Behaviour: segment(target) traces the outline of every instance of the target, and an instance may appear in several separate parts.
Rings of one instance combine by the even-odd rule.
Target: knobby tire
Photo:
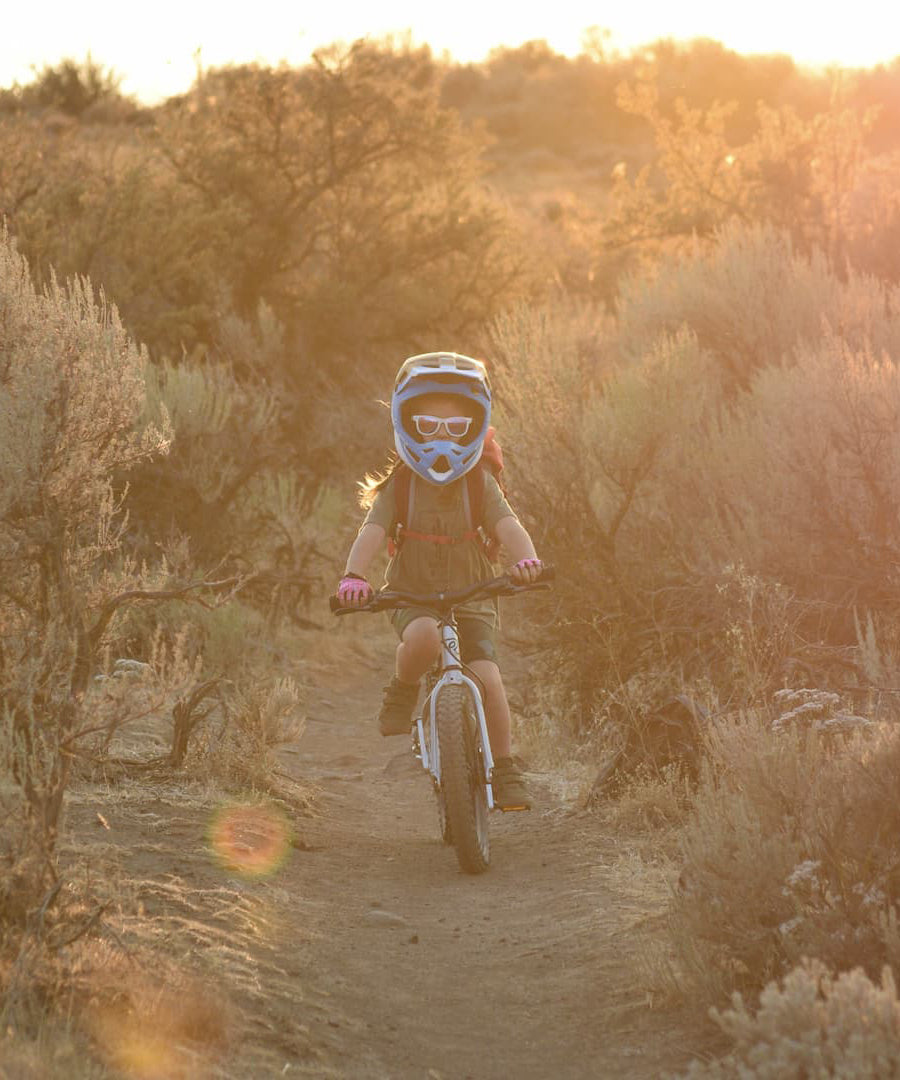
[[[450,846],[453,842],[449,820],[447,814],[443,791],[437,781],[432,778],[434,796],[436,800],[440,832],[443,844]],[[423,737],[430,761],[434,760],[435,748],[431,740],[430,710],[433,684],[427,686],[427,694],[422,715],[422,723]]]
[[[441,767],[441,786],[449,827],[461,869],[468,874],[482,873],[488,868],[490,856],[487,804],[481,757],[478,752],[474,731],[475,719],[471,712],[469,692],[464,686],[446,686],[441,689],[436,705],[436,715]]]

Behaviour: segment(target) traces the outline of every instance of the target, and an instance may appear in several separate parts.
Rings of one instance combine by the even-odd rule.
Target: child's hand
[[[342,607],[362,607],[373,597],[373,589],[367,580],[359,576],[350,574],[343,577],[338,586],[336,593],[339,602]]]
[[[517,584],[530,584],[536,581],[539,577],[543,568],[541,560],[534,558],[527,558],[519,561],[509,570],[509,575],[513,582]]]

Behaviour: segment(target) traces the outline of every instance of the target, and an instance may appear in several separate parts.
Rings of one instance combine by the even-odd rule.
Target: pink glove
[[[345,575],[340,581],[336,594],[341,607],[359,607],[367,603],[373,597],[373,589],[367,580],[361,577],[353,575]]]
[[[535,582],[540,574],[543,565],[540,559],[534,558],[525,558],[516,563],[512,568],[511,575],[514,581],[525,584]]]

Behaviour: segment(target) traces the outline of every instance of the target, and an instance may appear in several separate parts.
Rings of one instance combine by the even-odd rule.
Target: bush
[[[842,274],[851,259],[858,268],[883,268],[895,282],[898,263],[872,236],[884,226],[889,236],[896,231],[897,203],[888,178],[897,168],[890,155],[877,158],[867,151],[878,108],[863,108],[836,89],[829,104],[807,120],[792,106],[757,102],[755,129],[737,145],[726,134],[738,103],[725,97],[694,108],[680,96],[667,109],[651,66],[619,90],[620,107],[645,121],[653,132],[656,154],[631,182],[624,172],[615,178],[613,197],[615,209],[604,225],[607,242],[615,248],[630,246],[644,254],[683,249],[700,238],[709,239],[724,223],[767,224],[789,232],[795,245],[805,251],[821,248],[833,269]]]
[[[101,104],[123,102],[120,90],[121,78],[113,71],[106,69],[89,55],[81,63],[71,58],[62,59],[56,66],[45,65],[31,83],[15,88],[14,95],[22,108],[52,108],[74,117],[78,117]]]
[[[302,693],[290,678],[257,680],[257,684],[231,688],[222,695],[222,710],[207,722],[206,728],[190,751],[187,764],[192,773],[212,779],[225,790],[245,796],[249,792],[274,794],[289,804],[305,803],[308,794],[306,790],[275,768],[271,747],[280,743],[297,740],[305,724],[298,711]]]
[[[220,285],[240,316],[247,317],[264,299],[287,328],[292,349],[284,361],[295,388],[304,385],[310,353],[345,358],[372,354],[373,346],[419,342],[422,334],[459,334],[494,311],[499,297],[511,294],[522,280],[524,260],[516,255],[512,229],[502,208],[479,183],[478,140],[463,132],[454,113],[439,108],[437,71],[427,50],[400,49],[361,41],[347,48],[322,50],[304,69],[246,67],[207,72],[183,100],[169,102],[159,120],[159,147],[200,225],[210,216],[222,226],[214,238]]]
[[[141,426],[144,354],[126,336],[115,309],[93,297],[89,281],[77,280],[64,289],[54,281],[43,294],[34,289],[26,264],[5,234],[0,235],[0,614],[0,765],[4,812],[17,827],[3,829],[0,856],[8,868],[29,851],[37,869],[31,886],[38,889],[47,872],[74,748],[87,720],[84,697],[120,596],[143,581],[120,547],[127,520],[114,478],[167,448],[167,426]],[[30,892],[25,887],[15,904],[7,893],[1,906],[6,917],[21,917]],[[4,893],[11,878],[3,875]]]
[[[208,566],[228,553],[245,555],[247,541],[234,528],[233,508],[244,487],[278,460],[278,436],[274,429],[280,410],[277,398],[266,383],[258,379],[237,380],[231,366],[224,363],[160,363],[146,367],[146,412],[148,420],[166,412],[171,418],[173,436],[170,454],[163,460],[147,464],[135,475],[132,499],[136,526],[148,534],[189,537],[195,560]]]
[[[580,733],[606,721],[631,722],[615,700],[637,700],[625,687],[654,686],[641,711],[649,712],[677,693],[699,694],[704,703],[730,708],[764,701],[799,670],[812,682],[866,682],[858,627],[850,609],[855,603],[889,643],[896,601],[891,552],[900,546],[897,426],[892,418],[900,411],[900,323],[892,290],[853,274],[842,284],[815,258],[797,259],[785,239],[770,230],[723,231],[716,248],[680,265],[665,262],[657,275],[627,290],[616,324],[586,310],[520,310],[494,322],[488,352],[495,360],[501,432],[510,445],[510,478],[522,491],[521,507],[543,552],[566,568],[556,589],[562,616],[554,628],[556,670],[569,686],[571,727]]]
[[[842,283],[817,249],[806,255],[797,252],[787,233],[768,226],[749,227],[732,224],[718,230],[711,245],[694,244],[690,253],[662,258],[651,274],[632,275],[622,283],[618,305],[616,345],[624,360],[640,363],[652,341],[686,326],[694,333],[701,348],[715,358],[729,384],[747,387],[757,371],[791,362],[797,348],[817,345],[827,324],[852,352],[870,348],[877,357],[884,350],[895,356],[900,346],[900,323],[893,289],[853,272]]]
[[[835,971],[861,967],[875,978],[885,963],[896,964],[900,958],[897,918],[900,901],[900,816],[893,793],[900,780],[900,733],[892,726],[871,726],[853,731],[846,722],[806,725],[794,707],[780,715],[749,715],[719,723],[708,732],[709,761],[681,837],[683,864],[679,889],[671,901],[669,918],[674,946],[692,995],[714,1003],[733,988],[754,992],[808,955],[817,957]]]
[[[759,1010],[753,1016],[739,995],[735,995],[732,1008],[721,1013],[714,1011],[714,1020],[735,1043],[735,1048],[725,1059],[709,1064],[694,1064],[684,1076],[689,1080],[825,1080],[832,1078],[876,1080],[900,1074],[900,1009],[893,974],[885,967],[878,987],[859,969],[834,977],[820,962],[808,961],[791,971],[779,986],[772,982],[762,993]]]
[[[250,320],[263,300],[285,328],[286,344],[278,365],[299,399],[313,377],[331,362],[345,374],[344,386],[358,386],[355,368],[375,365],[381,355],[418,347],[424,335],[445,335],[465,346],[483,320],[530,287],[532,265],[511,214],[483,183],[482,136],[464,129],[456,113],[439,105],[439,71],[427,50],[362,41],[321,51],[302,68],[247,66],[204,71],[188,93],[171,99],[124,132],[77,132],[68,140],[55,139],[19,114],[0,115],[0,164],[0,205],[36,273],[87,274],[114,296],[129,330],[146,342],[155,359],[214,348],[231,312]],[[62,95],[108,93],[68,61]]]

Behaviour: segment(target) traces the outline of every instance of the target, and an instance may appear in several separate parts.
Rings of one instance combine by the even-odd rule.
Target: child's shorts
[[[498,663],[496,639],[496,630],[492,619],[470,615],[461,615],[456,617],[459,633],[461,658],[462,662],[468,664],[475,660],[486,660]],[[401,640],[406,627],[415,619],[423,616],[434,618],[433,613],[425,609],[415,608],[396,609],[391,615],[390,620]]]

